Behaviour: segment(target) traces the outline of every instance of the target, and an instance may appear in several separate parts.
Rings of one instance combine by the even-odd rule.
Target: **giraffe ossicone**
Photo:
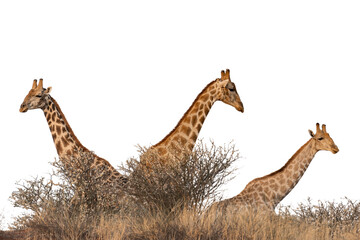
[[[208,84],[200,93],[196,98],[190,107],[185,113],[176,126],[167,136],[158,143],[150,147],[148,151],[149,152],[157,154],[161,161],[166,162],[170,158],[176,156],[177,159],[183,159],[184,155],[192,151],[204,122],[211,108],[216,101],[221,101],[233,107],[240,112],[244,112],[244,106],[239,96],[235,85],[230,78],[230,69],[221,71],[221,78],[218,78]]]
[[[326,125],[322,125],[322,129],[320,129],[320,124],[316,123],[316,131],[315,135],[310,129],[309,132],[311,137],[287,162],[282,168],[270,174],[263,177],[257,178],[248,183],[244,190],[237,195],[229,199],[214,203],[209,209],[218,209],[221,211],[235,211],[248,208],[254,210],[260,209],[273,211],[278,204],[287,196],[300,180],[317,152],[321,150],[329,151],[335,154],[340,151],[326,130]]]
[[[50,96],[51,87],[43,88],[43,79],[40,79],[38,85],[36,80],[33,81],[33,85],[20,107],[20,112],[26,112],[33,109],[41,109],[44,113],[47,122],[58,154],[65,167],[66,166],[76,168],[76,166],[72,166],[72,157],[79,157],[79,152],[91,152],[82,145],[75,135],[55,99]],[[123,176],[106,160],[94,154],[94,160],[89,168],[97,169],[98,174],[100,174],[105,184],[115,184],[122,187],[128,180]]]

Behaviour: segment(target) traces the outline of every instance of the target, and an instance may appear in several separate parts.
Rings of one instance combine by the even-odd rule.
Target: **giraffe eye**
[[[319,137],[318,140],[320,141],[324,139],[323,137]]]
[[[43,97],[40,95],[35,95],[35,97],[39,98]]]
[[[234,92],[235,90],[235,86],[233,84],[229,83],[228,82],[227,86],[226,86],[229,91]]]

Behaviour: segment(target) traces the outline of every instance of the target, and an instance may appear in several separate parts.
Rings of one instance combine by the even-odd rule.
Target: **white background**
[[[237,177],[224,188],[224,198],[238,194],[249,181],[278,169],[309,139],[308,128],[315,130],[316,122],[324,123],[341,151],[336,155],[326,152],[319,152],[298,185],[281,204],[295,204],[308,198],[339,201],[344,195],[353,200],[360,200],[359,179],[359,154],[360,118],[359,114],[360,6],[358,1],[184,1],[154,1],[1,1],[0,6],[0,101],[1,105],[0,120],[0,208],[8,221],[19,213],[9,202],[8,197],[16,189],[15,182],[33,176],[44,176],[52,170],[49,162],[58,156],[41,109],[19,114],[19,107],[36,78],[44,78],[44,87],[53,86],[52,96],[57,100],[79,140],[88,148],[117,166],[137,153],[135,145],[149,146],[158,142],[173,128],[203,88],[211,81],[219,77],[222,69],[229,68],[245,108],[244,114],[220,102],[214,104],[199,136],[206,141],[212,139],[220,146],[233,140],[243,157],[238,163]]]

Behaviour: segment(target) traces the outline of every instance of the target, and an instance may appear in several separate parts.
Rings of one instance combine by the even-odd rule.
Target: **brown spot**
[[[55,105],[52,101],[51,104],[52,111],[53,109],[55,112]]]
[[[69,144],[63,136],[61,139],[62,142],[64,147],[66,148]]]
[[[210,110],[210,108],[206,107],[205,107],[204,112],[206,116],[209,112]]]
[[[299,163],[297,163],[294,167],[295,170],[299,169]]]
[[[180,143],[183,145],[185,145],[187,141],[184,137],[180,136],[179,139]]]
[[[56,127],[56,131],[59,136],[61,133],[61,127],[57,125]]]
[[[201,96],[200,100],[204,101],[205,103],[209,98],[209,94],[203,94],[205,95]]]
[[[171,148],[176,151],[179,151],[179,148],[177,147],[178,145],[173,143],[172,141],[170,144],[170,146]]]
[[[53,122],[54,121],[55,121],[56,116],[56,112],[54,112],[51,117]]]
[[[194,131],[191,135],[191,137],[190,137],[193,142],[195,142],[198,136]]]
[[[54,141],[55,141],[57,137],[56,134],[52,134],[52,137]]]
[[[67,155],[72,155],[72,151],[71,150],[67,150],[66,154],[67,152]]]
[[[215,95],[216,91],[214,88],[210,93],[211,95]]]
[[[158,151],[159,155],[165,155],[166,153],[166,152],[165,148],[161,147],[157,149],[159,150]]]
[[[200,104],[199,110],[201,111],[204,107],[204,104]]]
[[[182,132],[187,136],[189,136],[191,132],[191,128],[186,126],[182,126],[180,131]]]
[[[199,106],[199,104],[201,103],[197,102],[193,105],[193,108],[190,113],[193,114],[198,112]]]
[[[280,184],[284,184],[285,183],[285,179],[284,178],[280,178],[279,182]]]
[[[267,187],[265,187],[264,190],[264,192],[268,195],[270,192],[269,188]]]
[[[272,184],[276,182],[275,181],[274,179],[270,179],[269,181],[271,185]]]
[[[64,127],[62,127],[62,132],[65,133],[66,132],[66,128]]]
[[[61,124],[63,123],[61,121],[58,117],[56,120],[56,123]]]
[[[207,105],[210,110],[212,103],[210,102],[208,102]]]
[[[202,124],[205,120],[205,116],[201,116],[199,120]]]
[[[190,151],[193,149],[194,145],[193,143],[189,142],[186,144],[186,148],[189,152]]]
[[[274,191],[278,191],[279,187],[277,184],[274,184],[272,188],[273,188]]]
[[[49,107],[49,111],[52,112],[54,111],[54,104],[51,102],[50,101]]]
[[[61,143],[59,140],[56,144],[56,148],[59,155],[62,153],[63,149],[61,145]]]
[[[189,116],[184,119],[184,123],[190,123],[190,118],[192,117]]]
[[[192,115],[191,123],[194,128],[197,122],[197,117],[195,114],[193,117]]]
[[[197,132],[199,133],[201,129],[202,125],[203,124],[199,123],[196,128]]]
[[[48,123],[51,117],[51,114],[48,112],[47,111],[46,118],[46,119]]]

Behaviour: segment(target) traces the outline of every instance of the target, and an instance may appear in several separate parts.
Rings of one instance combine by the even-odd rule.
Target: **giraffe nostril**
[[[28,109],[26,105],[27,104],[22,103],[24,104],[21,104],[19,111],[22,112],[26,112]]]

